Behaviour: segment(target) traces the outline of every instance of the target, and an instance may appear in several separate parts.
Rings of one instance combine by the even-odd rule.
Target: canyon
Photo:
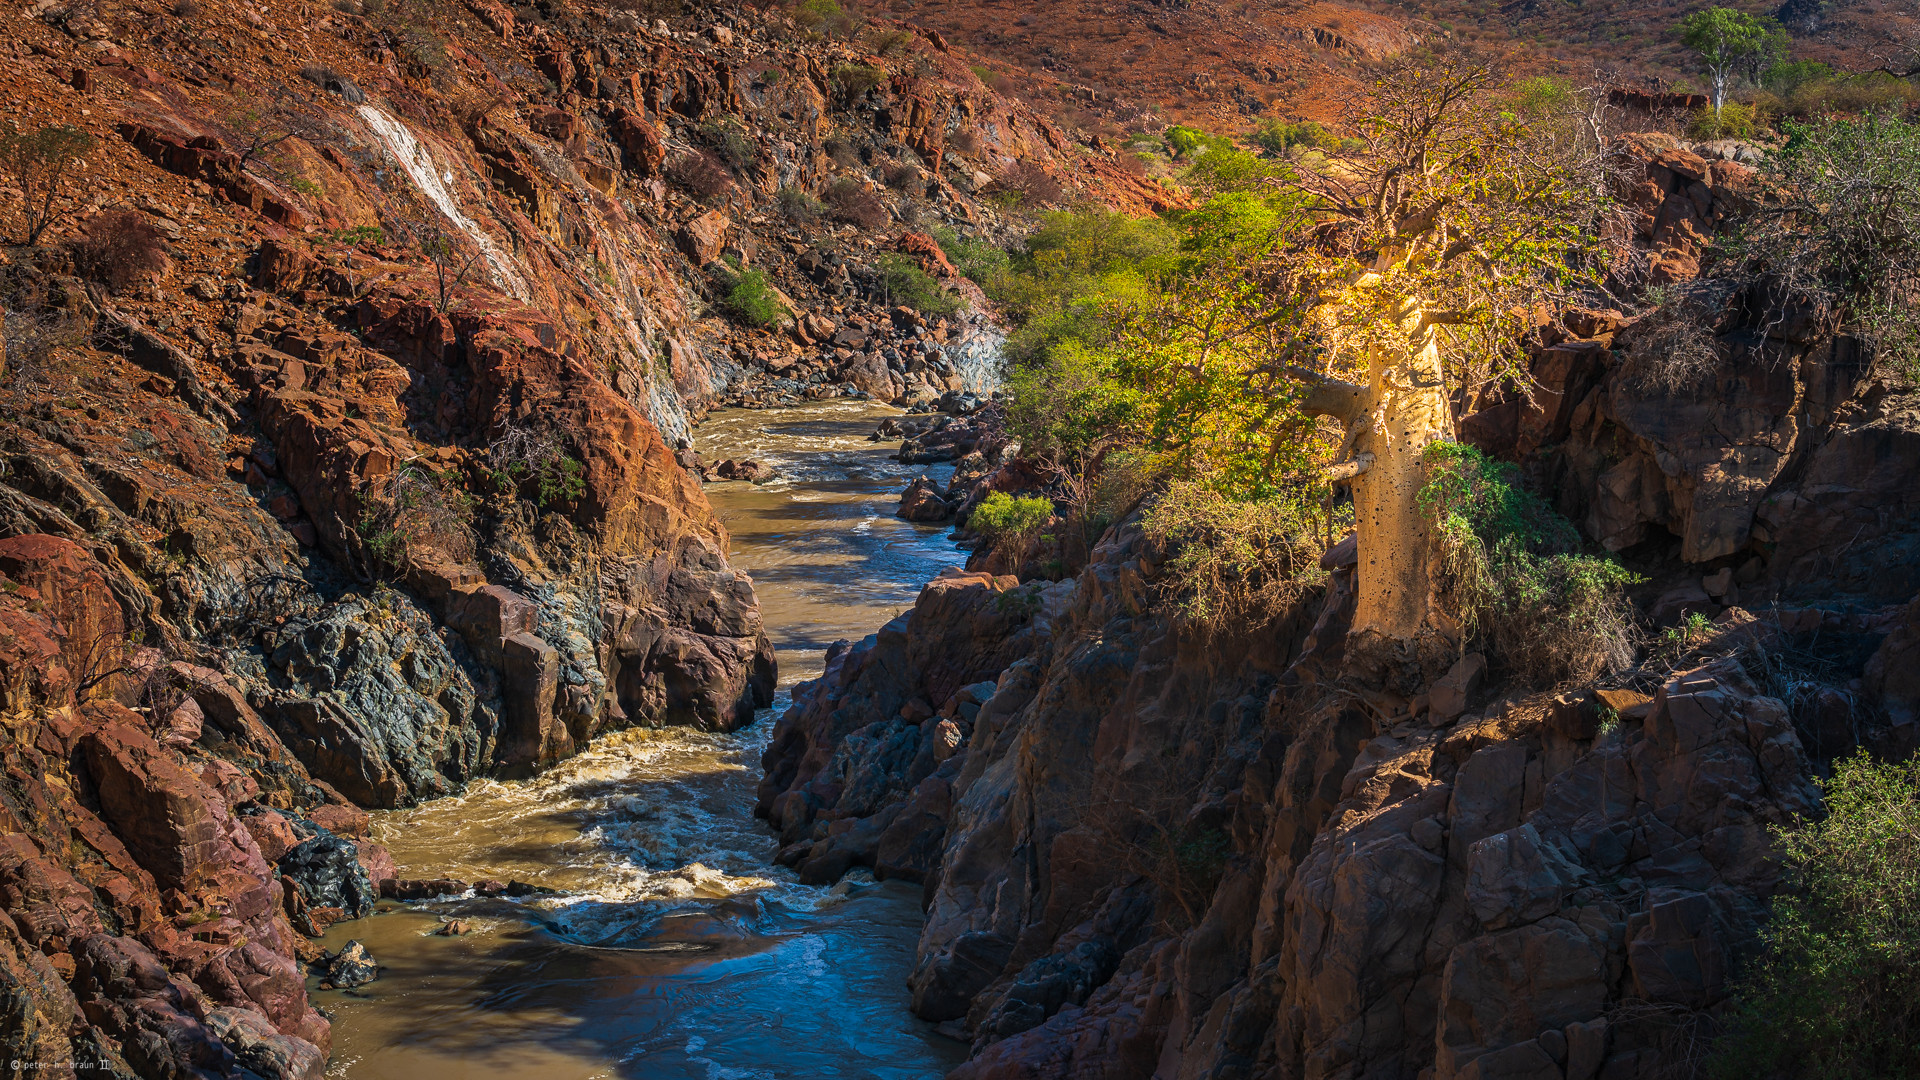
[[[69,124],[88,140],[57,189],[14,176],[6,218],[61,208],[44,242],[7,248],[0,458],[0,1045],[45,1075],[280,1077],[430,1075],[468,1063],[467,1025],[500,1021],[494,1072],[801,1075],[873,1056],[879,1076],[1625,1078],[1675,1076],[1755,943],[1780,877],[1769,830],[1817,811],[1819,778],[1854,747],[1912,754],[1920,635],[1920,396],[1872,369],[1861,342],[1817,323],[1717,327],[1731,362],[1683,387],[1655,386],[1637,366],[1655,327],[1596,310],[1529,353],[1533,393],[1456,401],[1461,439],[1520,468],[1591,541],[1632,561],[1650,623],[1705,622],[1681,649],[1594,681],[1536,692],[1470,652],[1411,695],[1356,677],[1346,649],[1359,553],[1350,540],[1325,553],[1323,581],[1256,626],[1207,634],[1179,617],[1165,572],[1172,554],[1125,514],[1078,556],[955,548],[946,533],[990,492],[1046,492],[1053,477],[1010,442],[993,401],[1006,327],[960,262],[963,245],[1018,246],[1036,208],[1077,201],[1140,216],[1191,204],[1087,120],[1133,128],[1164,98],[1197,119],[1281,106],[1329,116],[1363,61],[1418,44],[1429,24],[1324,3],[1248,32],[1249,62],[1180,88],[1143,81],[1117,96],[1071,58],[1024,68],[997,5],[959,5],[837,36],[780,7],[459,3],[36,2],[6,13],[0,71],[15,132]],[[1631,141],[1633,242],[1661,283],[1691,283],[1715,231],[1752,204],[1751,148],[1648,134]],[[1081,40],[1136,51],[1207,14],[1155,5]],[[753,274],[774,310],[746,320],[733,296]],[[838,995],[845,1014],[799,1023],[812,995]],[[939,303],[906,303],[898,281],[931,281]],[[711,978],[696,1008],[662,989]],[[434,987],[462,965],[494,980]]]

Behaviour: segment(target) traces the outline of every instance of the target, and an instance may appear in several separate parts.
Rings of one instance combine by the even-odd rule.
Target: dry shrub
[[[1717,371],[1722,362],[1722,352],[1712,332],[1709,313],[1690,295],[1666,289],[1649,290],[1647,298],[1651,309],[1634,323],[1625,337],[1628,378],[1638,387],[1671,393],[1700,383]]]
[[[885,226],[891,219],[890,212],[876,194],[851,177],[844,177],[835,181],[823,194],[822,200],[828,207],[833,219],[871,230]]]
[[[976,129],[968,128],[956,132],[949,138],[949,144],[952,148],[960,153],[969,155],[978,153],[982,144],[981,138]]]
[[[923,180],[924,173],[918,167],[910,163],[901,162],[888,165],[882,172],[882,179],[887,187],[897,191],[905,191]]]
[[[82,275],[107,285],[111,292],[120,293],[168,270],[169,262],[164,244],[158,232],[144,214],[133,210],[103,210],[86,221],[83,235],[70,243],[77,269]]]
[[[826,208],[822,202],[801,189],[784,185],[777,192],[776,201],[781,213],[790,220],[797,222],[813,222],[826,213]]]
[[[1073,807],[1075,817],[1126,874],[1139,877],[1154,890],[1161,929],[1175,934],[1198,924],[1210,905],[1227,868],[1233,845],[1216,808],[1208,807],[1201,784],[1162,767],[1125,772],[1108,764],[1097,768],[1083,800]]]
[[[475,502],[458,475],[450,470],[441,473],[412,462],[369,484],[362,494],[358,532],[365,551],[379,568],[402,570],[429,550],[458,562],[468,562],[475,556],[471,524]]]
[[[867,44],[873,55],[886,57],[906,53],[914,41],[915,35],[908,30],[891,30],[878,33],[871,37]]]
[[[69,308],[45,306],[44,297],[28,295],[11,298],[5,310],[0,312],[0,340],[4,345],[4,352],[0,354],[0,389],[18,408],[22,399],[32,399],[50,390],[57,380],[56,352],[81,346],[89,336],[87,324]]]
[[[736,120],[730,117],[703,125],[701,132],[704,139],[725,163],[735,169],[744,169],[758,161],[758,151],[754,142]]]
[[[822,144],[822,148],[832,162],[842,168],[853,168],[861,164],[861,159],[857,148],[845,137],[837,135],[830,137]]]
[[[667,175],[670,180],[702,200],[711,200],[728,192],[733,186],[732,177],[723,163],[711,153],[703,150],[694,150],[677,156],[667,164]]]
[[[1018,195],[1022,203],[1028,205],[1047,205],[1059,202],[1064,195],[1064,189],[1060,182],[1039,163],[1027,160],[1017,161],[1003,169],[995,180],[995,187],[1000,191]]]
[[[870,65],[850,64],[835,68],[831,77],[843,100],[850,103],[882,85],[886,78],[886,71]]]
[[[1278,498],[1243,502],[1226,497],[1202,480],[1175,480],[1141,520],[1147,536],[1170,552],[1163,570],[1179,616],[1209,635],[1226,632],[1251,633],[1280,617],[1294,600],[1325,578],[1318,562],[1322,549],[1317,509],[1307,501]]]

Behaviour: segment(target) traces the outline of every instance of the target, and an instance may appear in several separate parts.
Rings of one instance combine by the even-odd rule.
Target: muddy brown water
[[[750,457],[774,464],[781,479],[760,487],[735,482],[710,485],[707,494],[732,534],[732,563],[752,574],[780,665],[781,693],[753,725],[735,734],[629,731],[599,739],[585,752],[532,781],[475,783],[465,795],[375,816],[375,837],[390,847],[403,877],[520,880],[557,890],[523,902],[469,897],[405,906],[334,927],[324,942],[330,951],[358,938],[382,967],[380,980],[352,991],[314,990],[314,1001],[333,1016],[334,1048],[328,1076],[367,1080],[643,1078],[718,1080],[807,1077],[913,1080],[942,1075],[965,1051],[907,1012],[905,983],[921,921],[918,887],[854,876],[831,888],[801,886],[790,871],[772,864],[776,840],[752,814],[759,758],[793,682],[819,674],[826,647],[839,638],[858,639],[910,605],[922,582],[961,560],[942,528],[908,524],[892,516],[901,487],[924,470],[944,484],[945,472],[886,460],[897,444],[865,438],[891,409],[852,403],[824,403],[783,410],[713,413],[696,436],[708,458]],[[458,917],[478,928],[465,938],[435,935],[445,920]]]

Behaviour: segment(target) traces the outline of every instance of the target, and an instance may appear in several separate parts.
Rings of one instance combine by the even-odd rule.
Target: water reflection
[[[831,889],[803,886],[770,861],[775,841],[751,815],[760,755],[785,690],[771,711],[740,734],[630,731],[598,740],[589,751],[528,782],[475,784],[464,796],[378,816],[376,830],[407,876],[518,880],[556,890],[523,902],[471,897],[399,910],[335,927],[327,946],[359,938],[384,968],[381,980],[357,991],[318,991],[315,999],[335,1016],[334,1076],[368,1080],[437,1080],[442,1077],[855,1078],[894,1080],[939,1076],[964,1053],[906,1012],[904,983],[920,921],[918,888],[853,879]],[[734,563],[753,574],[786,686],[818,672],[828,643],[864,635],[911,602],[922,582],[960,559],[940,528],[910,525],[892,516],[899,489],[921,471],[886,460],[894,445],[865,441],[885,408],[830,402],[786,411],[716,413],[699,432],[699,447],[709,458],[750,457],[773,464],[781,478],[767,485],[715,484],[708,493],[732,534]],[[476,927],[464,938],[433,933],[454,916]]]

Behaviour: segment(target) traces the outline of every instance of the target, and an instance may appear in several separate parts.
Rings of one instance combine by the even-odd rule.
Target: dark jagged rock
[[[379,967],[358,940],[351,940],[339,952],[327,960],[326,981],[337,989],[349,989],[373,982],[378,978]]]
[[[278,860],[277,867],[282,877],[298,884],[309,906],[339,907],[351,918],[359,918],[370,912],[379,894],[358,858],[358,850],[354,843],[293,815],[286,815],[302,837],[301,841]]]

